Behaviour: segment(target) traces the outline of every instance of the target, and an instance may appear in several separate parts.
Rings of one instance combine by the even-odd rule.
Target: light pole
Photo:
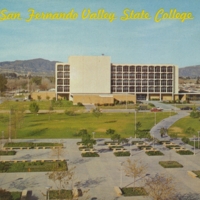
[[[49,186],[46,186],[47,192],[47,200],[49,200],[49,190],[53,187]]]
[[[130,158],[132,156],[131,151],[131,143],[132,137],[130,137]]]
[[[122,188],[122,168],[123,162],[120,162],[121,165],[120,170],[120,188]]]
[[[2,150],[3,148],[3,143],[4,135],[4,131],[2,131]]]
[[[136,108],[135,110],[135,139],[136,137]]]
[[[93,136],[93,140],[94,138],[94,136],[95,132],[92,132]]]
[[[155,116],[155,126],[156,124],[156,112],[154,112]]]
[[[154,132],[153,134],[153,149],[154,147]]]
[[[195,154],[195,136],[193,136],[194,140],[194,156]]]
[[[199,137],[200,131],[198,131],[198,150],[199,148]]]

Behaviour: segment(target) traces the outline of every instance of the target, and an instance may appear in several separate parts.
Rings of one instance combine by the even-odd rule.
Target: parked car
[[[163,110],[164,109],[160,108],[155,107],[151,109],[151,112],[159,112]]]
[[[182,110],[192,110],[192,108],[188,106],[180,108]]]

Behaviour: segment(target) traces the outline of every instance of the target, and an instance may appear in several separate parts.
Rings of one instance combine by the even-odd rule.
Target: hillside
[[[0,73],[11,72],[15,72],[23,75],[28,73],[29,71],[31,74],[40,75],[54,75],[55,71],[55,63],[58,61],[51,61],[39,58],[38,59],[26,60],[18,60],[11,62],[0,62]]]
[[[195,65],[197,66],[188,66],[183,68],[179,68],[179,77],[188,77],[195,78],[199,76],[200,76],[200,65]]]

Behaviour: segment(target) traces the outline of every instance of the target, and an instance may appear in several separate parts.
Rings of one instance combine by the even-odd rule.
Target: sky
[[[200,65],[200,14],[199,10],[200,4],[200,0],[108,0],[84,0],[17,0],[0,1],[0,62],[41,58],[53,61],[68,62],[68,58],[73,55],[100,56],[103,54],[111,57],[111,63],[129,64],[133,63],[138,64],[173,64],[182,67]],[[32,11],[39,16],[48,13],[64,13],[69,14],[73,12],[74,19],[47,20],[33,18],[28,22]],[[111,23],[111,19],[88,19],[103,10],[109,17],[114,15],[115,19]],[[180,16],[184,16],[188,19],[160,19],[165,16],[169,16],[170,10]],[[130,17],[131,12],[135,15],[136,19],[122,20],[121,17]],[[144,12],[149,19],[138,19],[137,17],[144,17]],[[18,13],[15,19],[13,13]],[[157,15],[156,19],[161,21],[155,22],[155,16]],[[85,9],[84,16],[81,15]]]

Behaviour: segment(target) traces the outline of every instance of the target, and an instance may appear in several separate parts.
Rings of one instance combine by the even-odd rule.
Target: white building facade
[[[69,99],[75,102],[90,103],[99,103],[97,101],[111,103],[114,99],[121,100],[131,100],[135,101],[140,100],[174,100],[174,94],[178,94],[178,68],[176,65],[166,64],[115,64],[111,63],[111,58],[108,56],[69,56],[69,63],[56,63],[55,69],[56,85],[56,97]]]

